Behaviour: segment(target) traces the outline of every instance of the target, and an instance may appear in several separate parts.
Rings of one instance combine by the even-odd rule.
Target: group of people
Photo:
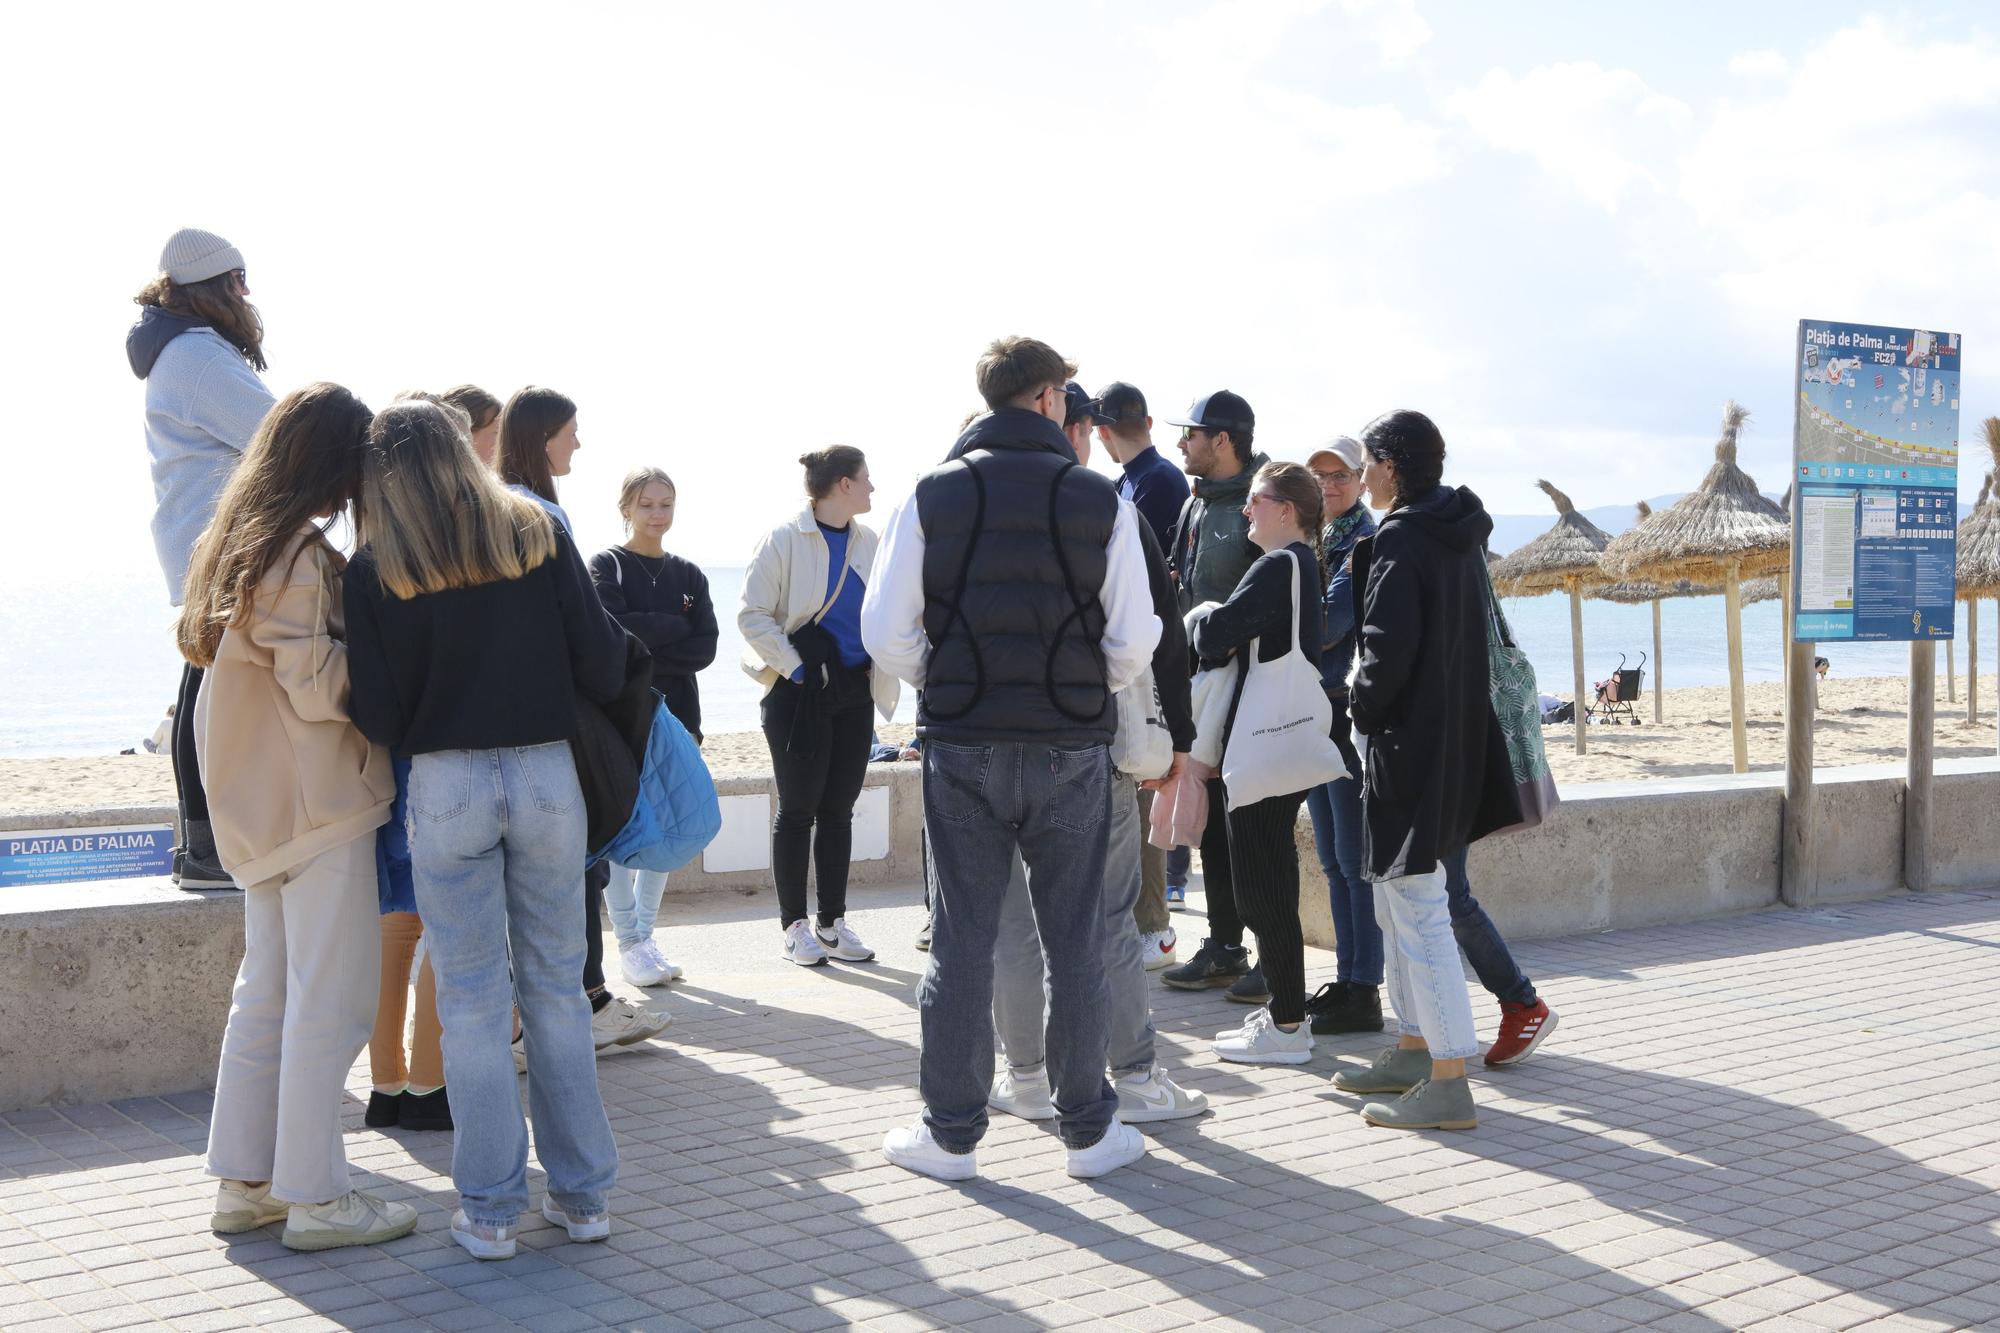
[[[931,958],[920,988],[922,1116],[886,1136],[888,1160],[940,1179],[969,1178],[990,1108],[1057,1123],[1070,1175],[1094,1178],[1144,1155],[1138,1124],[1201,1114],[1207,1104],[1157,1060],[1147,973],[1254,1007],[1213,1045],[1225,1061],[1304,1064],[1316,1034],[1381,1031],[1385,981],[1400,1042],[1337,1081],[1378,1125],[1469,1129],[1476,1119],[1464,1063],[1479,1051],[1456,948],[1503,1004],[1491,1065],[1523,1059],[1555,1024],[1468,889],[1465,848],[1520,819],[1504,741],[1487,698],[1486,514],[1471,491],[1443,484],[1444,439],[1421,413],[1396,411],[1292,464],[1256,453],[1251,406],[1228,390],[1206,395],[1178,422],[1185,475],[1154,448],[1146,398],[1128,383],[1091,395],[1046,343],[1004,338],[976,366],[983,408],[877,535],[862,523],[874,489],[862,451],[838,444],[802,456],[806,505],[756,545],[737,613],[777,784],[770,848],[784,959],[806,967],[874,957],[846,915],[852,820],[877,720],[893,717],[902,683],[917,690]],[[600,913],[608,906],[625,980],[643,988],[679,977],[653,936],[665,875],[592,859],[574,751],[579,701],[610,702],[639,674],[699,741],[698,673],[716,656],[716,618],[703,572],[664,549],[677,491],[659,468],[633,470],[619,494],[626,540],[584,562],[555,489],[579,448],[576,403],[553,390],[408,392],[377,413],[331,382],[271,398],[242,253],[218,236],[189,228],[170,238],[127,348],[145,390],[159,549],[186,662],[171,742],[182,820],[174,874],[183,887],[243,887],[246,942],[219,1065],[208,1162],[220,1232],[281,1222],[296,1249],[378,1242],[412,1230],[415,1210],[351,1188],[338,1122],[346,1070],[371,1045],[370,1125],[453,1130],[454,1240],[481,1259],[511,1256],[528,1196],[523,1071],[552,1222],[580,1241],[606,1236],[616,1154],[591,1058],[660,1033],[668,1016],[606,990]],[[1334,774],[1233,805],[1222,767],[1246,679],[1299,653],[1318,671]],[[1310,809],[1339,942],[1337,979],[1307,996],[1293,826]],[[1188,843],[1200,846],[1208,936],[1181,962],[1169,910],[1184,903]],[[403,1049],[413,966],[420,951],[412,1049]],[[1087,466],[1098,442],[1121,469],[1116,482]],[[327,538],[342,515],[354,528],[351,558]]]

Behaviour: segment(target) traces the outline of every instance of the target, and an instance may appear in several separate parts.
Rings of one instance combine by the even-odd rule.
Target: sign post
[[[1955,605],[1960,336],[1921,329],[1803,320],[1798,328],[1792,502],[1793,553],[1789,607],[1788,758],[1783,897],[1795,906],[1811,902],[1814,887],[1811,845],[1812,787],[1809,689],[1816,643],[1909,641],[1911,656],[1904,874],[1911,889],[1928,885],[1936,641],[1953,638]]]

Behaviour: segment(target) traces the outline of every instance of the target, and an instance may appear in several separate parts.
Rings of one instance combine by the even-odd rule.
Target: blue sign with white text
[[[1924,330],[1806,320],[1799,323],[1795,439],[1792,479],[1792,637],[1800,641],[1952,639],[1954,630],[1960,358],[1960,336]]]
[[[0,889],[37,884],[58,883],[170,874],[172,867],[173,829],[171,825],[126,826],[23,831],[0,833]]]

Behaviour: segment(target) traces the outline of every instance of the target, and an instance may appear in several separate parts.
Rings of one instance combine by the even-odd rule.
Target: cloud
[[[1443,103],[1446,113],[1464,122],[1474,137],[1495,148],[1531,156],[1545,173],[1606,212],[1617,213],[1626,196],[1635,191],[1657,195],[1671,190],[1671,159],[1693,127],[1693,112],[1686,102],[1654,91],[1637,73],[1585,61],[1540,66],[1518,76],[1495,68],[1475,85],[1452,94]]]
[[[1790,63],[1785,56],[1774,50],[1764,49],[1739,53],[1731,58],[1727,67],[1730,74],[1747,79],[1772,80],[1785,78],[1790,72]]]
[[[1432,39],[1433,30],[1417,11],[1415,0],[1341,0],[1341,9],[1348,18],[1357,22],[1377,51],[1384,66],[1393,69],[1405,67],[1418,51]]]

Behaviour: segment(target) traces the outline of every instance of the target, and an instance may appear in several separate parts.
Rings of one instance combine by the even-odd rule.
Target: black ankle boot
[[[1349,983],[1332,983],[1320,991],[1308,1005],[1313,1034],[1322,1035],[1379,1032],[1384,1029],[1379,987]]]

